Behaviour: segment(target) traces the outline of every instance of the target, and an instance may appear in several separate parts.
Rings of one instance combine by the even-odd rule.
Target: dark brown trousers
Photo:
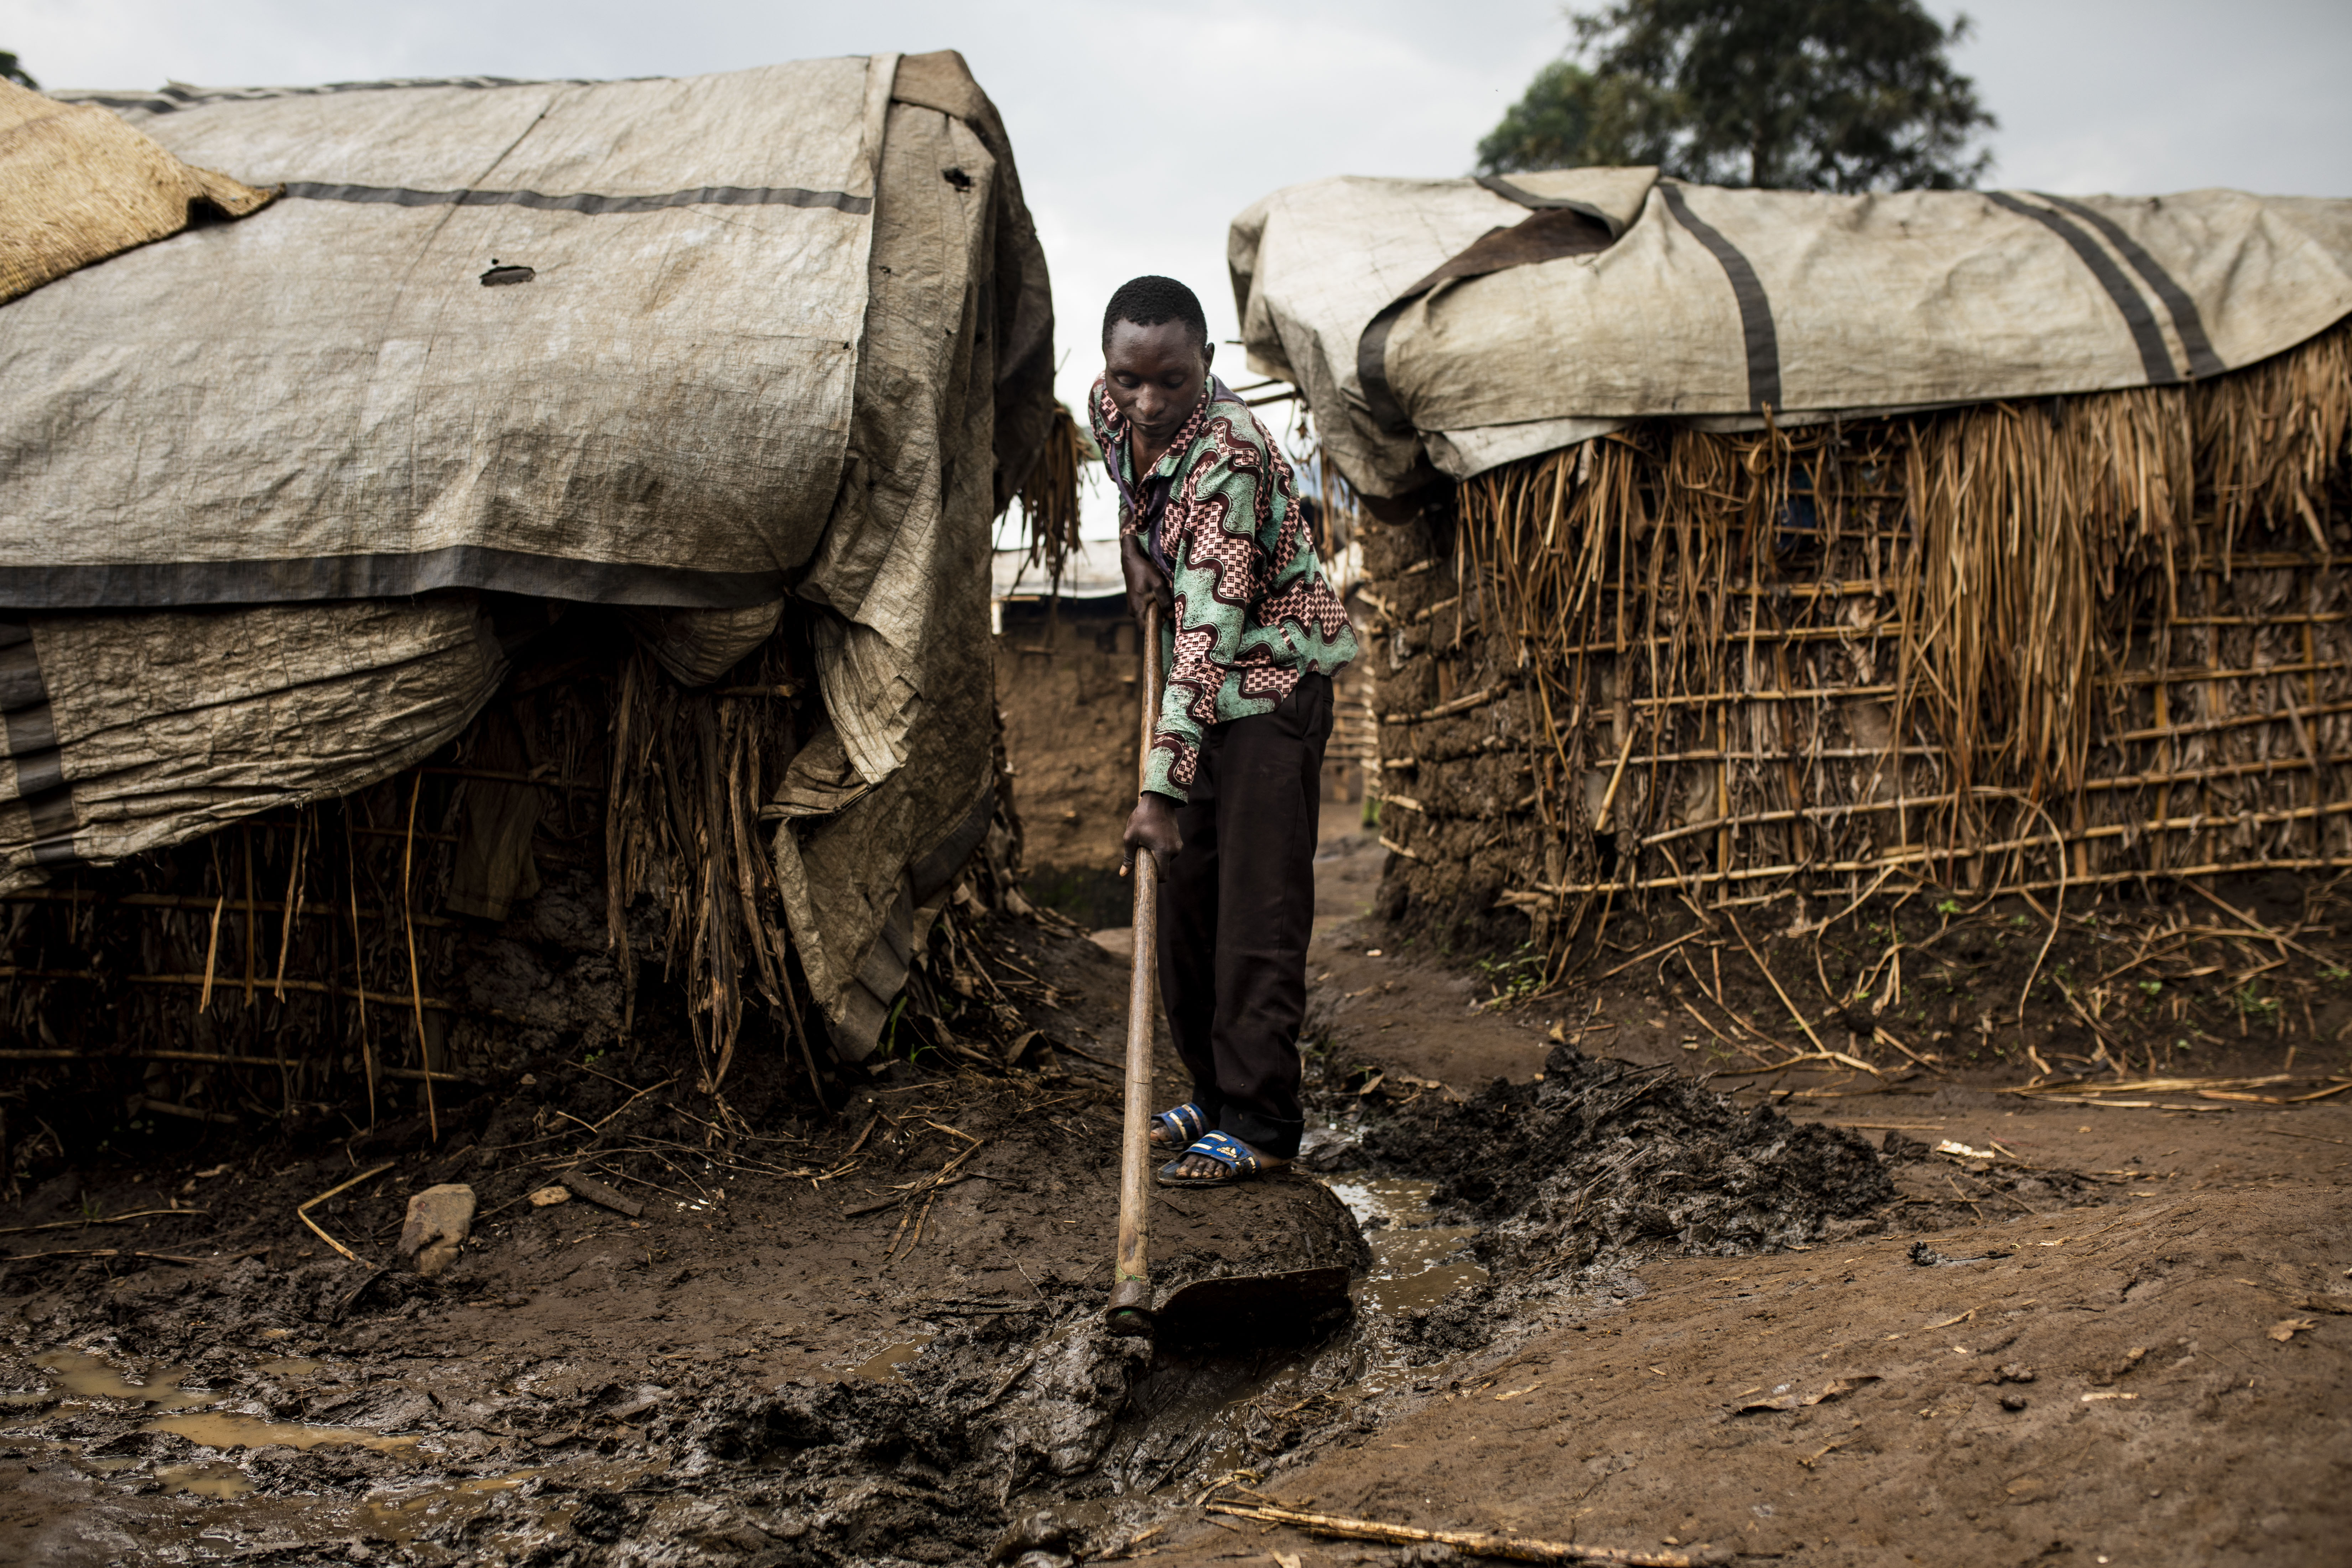
[[[1178,1053],[1193,1079],[1193,1098],[1210,1122],[1264,1155],[1295,1157],[1302,1136],[1298,1036],[1304,1011],[1307,954],[1314,912],[1313,862],[1318,830],[1321,762],[1333,719],[1330,679],[1310,673],[1273,712],[1213,725],[1205,731],[1190,798],[1176,809],[1181,845],[1163,881],[1160,897],[1160,967],[1163,1002]]]

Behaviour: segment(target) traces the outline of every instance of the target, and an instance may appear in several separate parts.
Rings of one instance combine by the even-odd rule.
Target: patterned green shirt
[[[1094,433],[1122,502],[1121,538],[1140,533],[1172,589],[1173,614],[1163,630],[1161,658],[1167,684],[1141,787],[1182,801],[1195,774],[1202,733],[1211,725],[1273,711],[1307,673],[1337,674],[1357,657],[1358,646],[1345,610],[1322,572],[1288,462],[1247,405],[1213,378],[1200,405],[1149,474],[1134,474],[1128,425],[1098,379],[1089,398]]]

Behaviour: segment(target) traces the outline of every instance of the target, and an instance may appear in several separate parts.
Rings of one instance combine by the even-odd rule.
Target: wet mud
[[[548,1065],[499,1106],[447,1106],[442,1142],[402,1123],[326,1147],[190,1148],[175,1158],[60,1174],[15,1205],[0,1284],[0,1562],[718,1564],[1202,1563],[1278,1549],[1311,1568],[1389,1553],[1226,1530],[1196,1506],[1218,1485],[1375,1518],[1655,1546],[1667,1536],[1817,1561],[2024,1561],[2053,1540],[2088,1552],[2141,1465],[2168,1499],[2210,1484],[2247,1501],[2181,1512],[2195,1540],[2306,1562],[2347,1445],[2326,1391],[2342,1385],[2352,1277],[2339,1209],[2284,1184],[2342,1166],[2352,1128],[2331,1103],[2279,1122],[2269,1164],[2244,1156],[2228,1117],[2028,1105],[1934,1081],[1813,1104],[1703,1079],[1677,1042],[1643,1061],[1542,1040],[1553,1018],[1465,1008],[1463,973],[1367,955],[1391,938],[1339,925],[1318,941],[1325,1044],[1310,1056],[1312,1133],[1297,1174],[1234,1192],[1155,1194],[1154,1258],[1162,1294],[1195,1279],[1335,1264],[1354,1276],[1352,1312],[1273,1343],[1125,1340],[1101,1328],[1115,1202],[1123,963],[1084,937],[1028,926],[999,932],[1032,1037],[1003,1073],[942,1076],[903,1062],[832,1116],[749,1098],[748,1130],[719,1135],[651,1060]],[[451,1179],[475,1186],[480,1215],[450,1272],[423,1279],[390,1255],[408,1194]],[[640,1214],[529,1200],[571,1170],[641,1201]],[[307,1199],[385,1165],[310,1214],[362,1259],[341,1258],[295,1217]],[[1885,1492],[1835,1513],[1840,1466]],[[1398,1050],[1344,1037],[1371,1006]],[[2199,1444],[2241,1468],[2199,1481]],[[2265,1459],[2273,1425],[2308,1462]]]
[[[1483,1222],[1477,1250],[1488,1267],[1533,1282],[1567,1270],[1617,1268],[1669,1251],[1726,1258],[1854,1233],[1895,1193],[1876,1149],[1856,1132],[1793,1121],[1765,1105],[1742,1109],[1720,1092],[1660,1067],[1593,1059],[1565,1045],[1553,1049],[1535,1082],[1496,1081],[1465,1103],[1426,1099],[1369,1138],[1367,1151],[1385,1164],[1440,1177],[1433,1198]]]

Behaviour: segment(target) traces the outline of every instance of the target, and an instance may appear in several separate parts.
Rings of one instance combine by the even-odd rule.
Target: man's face
[[[1148,441],[1158,445],[1171,439],[1202,397],[1209,374],[1213,346],[1197,342],[1183,322],[1171,321],[1149,327],[1123,321],[1115,324],[1106,342],[1106,384],[1116,407]]]

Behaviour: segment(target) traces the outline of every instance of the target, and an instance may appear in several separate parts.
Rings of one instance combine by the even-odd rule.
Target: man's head
[[[1208,382],[1213,353],[1202,307],[1193,292],[1180,281],[1156,275],[1133,279],[1114,292],[1104,316],[1105,384],[1117,408],[1147,439],[1171,437],[1198,403]]]

